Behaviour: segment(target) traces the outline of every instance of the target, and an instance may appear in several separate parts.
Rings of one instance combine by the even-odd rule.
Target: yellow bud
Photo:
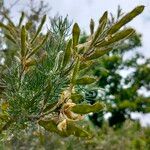
[[[67,127],[67,123],[65,118],[64,120],[60,122],[57,126],[58,130],[62,131],[66,130]]]

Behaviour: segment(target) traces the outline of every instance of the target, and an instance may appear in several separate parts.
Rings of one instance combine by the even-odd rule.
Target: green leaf
[[[131,28],[127,29],[126,29],[122,31],[118,32],[114,35],[112,37],[108,37],[108,40],[106,36],[105,40],[97,42],[95,45],[95,47],[104,47],[119,41],[129,37],[134,34],[132,33],[135,33],[135,30]]]
[[[45,88],[44,102],[45,103],[47,102],[47,98],[48,100],[51,93],[51,91],[53,86],[49,78],[46,82],[47,82],[47,84]],[[51,104],[50,103],[50,105],[51,105]]]
[[[15,27],[15,26],[11,19],[8,15],[7,13],[2,12],[4,18],[7,19],[7,20],[11,27]]]
[[[46,20],[46,15],[44,15],[38,28],[37,31],[34,36],[31,42],[32,45],[41,31],[44,24]]]
[[[85,76],[76,80],[76,84],[83,85],[91,84],[95,82],[96,80],[96,78],[87,76]]]
[[[98,26],[97,30],[94,35],[93,39],[91,43],[91,46],[96,42],[98,38],[104,30],[107,24],[108,17],[107,16],[107,12],[105,12],[102,17],[101,17],[99,26]]]
[[[44,127],[47,131],[54,132],[60,135],[64,135],[63,134],[59,129],[58,131],[57,125],[54,120],[41,120],[38,122],[40,126]]]
[[[73,135],[79,137],[88,137],[89,135],[89,133],[80,127],[78,126],[74,123],[70,121],[67,121],[67,123],[66,130],[62,131],[58,130],[57,125],[55,122],[56,121],[50,120],[41,120],[38,122],[40,126],[44,127],[47,131],[54,132],[60,135],[61,136],[67,137],[68,136]]]
[[[77,137],[89,137],[90,135],[88,132],[81,127],[78,126],[78,125],[71,121],[67,121],[67,131],[69,135],[73,135]]]
[[[94,25],[95,27],[94,21],[95,20],[91,19],[90,24],[90,30],[91,36],[94,32]]]
[[[126,108],[134,110],[135,108],[136,110],[136,106],[137,107],[135,102],[131,102],[127,100],[124,100],[124,101],[120,103],[118,107],[121,109],[126,109]]]
[[[106,10],[100,19],[99,22],[100,25],[104,20],[105,23],[108,18],[108,12]]]
[[[6,26],[8,25],[6,25],[1,22],[0,23],[0,27],[5,29],[9,31],[10,31],[9,27]]]
[[[22,12],[21,15],[19,22],[19,25],[18,26],[20,27],[22,23],[25,16],[24,12]]]
[[[24,56],[26,48],[26,31],[25,26],[22,26],[21,33],[21,55]]]
[[[87,61],[89,62],[85,61],[81,63],[80,62],[80,66],[79,70],[87,69],[89,67],[93,65],[94,61]]]
[[[75,49],[75,48],[78,44],[80,33],[80,29],[77,23],[75,23],[73,27],[72,33],[73,45],[73,49]]]
[[[72,40],[69,40],[69,41],[66,48],[63,61],[63,65],[61,66],[65,67],[68,63],[70,60],[71,54],[71,50]]]
[[[77,60],[73,70],[71,81],[72,84],[75,84],[76,79],[79,68],[80,64],[79,59],[78,57]]]
[[[32,21],[28,21],[25,26],[26,30],[28,30],[32,27],[33,23]]]
[[[80,102],[84,99],[83,95],[76,93],[72,93],[71,96],[71,100],[76,103],[79,103]]]
[[[113,49],[111,48],[106,48],[102,49],[95,49],[93,53],[87,56],[86,56],[85,60],[87,61],[95,59],[97,59],[107,53]]]
[[[45,43],[46,42],[49,35],[49,33],[47,33],[47,34],[40,44],[32,50],[32,52],[26,57],[29,58],[36,53],[37,53],[37,52]]]
[[[55,64],[53,70],[55,73],[60,67],[61,69],[62,62],[63,56],[62,58],[63,54],[63,51],[59,51],[55,59]]]
[[[129,22],[137,16],[143,12],[144,8],[143,4],[142,6],[139,6],[137,7],[127,14],[119,21],[114,25],[112,26],[108,32],[108,34],[114,34],[116,32],[123,26]]]
[[[104,104],[100,103],[101,102],[96,102],[96,103],[92,105],[88,104],[79,104],[73,107],[72,110],[74,113],[81,114],[87,114],[92,112],[95,113],[100,111],[104,108]]]
[[[5,37],[9,40],[15,44],[16,44],[16,42],[14,38],[10,35],[6,33],[5,32]]]

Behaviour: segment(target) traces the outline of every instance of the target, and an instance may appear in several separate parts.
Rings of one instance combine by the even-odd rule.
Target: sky
[[[132,10],[134,8],[139,5],[143,5],[146,7],[145,8],[144,12],[130,23],[128,25],[136,28],[139,33],[142,33],[142,42],[143,46],[137,50],[142,53],[147,57],[150,57],[150,48],[149,44],[150,40],[150,0],[43,0],[48,3],[51,8],[51,9],[48,15],[50,16],[54,16],[57,14],[64,16],[68,15],[70,20],[74,22],[78,22],[78,23],[80,27],[83,31],[89,32],[89,22],[92,17],[97,23],[99,19],[103,12],[107,10],[107,11],[112,13],[115,14],[117,9],[118,5],[120,5],[124,12],[128,12]],[[17,21],[18,19],[18,12],[21,10],[25,10],[27,11],[26,7],[29,0],[20,0],[15,7],[13,7],[12,11],[12,15],[13,19]],[[134,119],[135,118],[139,117],[143,125],[150,124],[150,113],[145,116],[141,114],[133,114]],[[5,5],[9,7],[13,2],[17,0],[4,0]],[[40,1],[38,0],[33,0],[37,3],[34,4],[36,4]]]

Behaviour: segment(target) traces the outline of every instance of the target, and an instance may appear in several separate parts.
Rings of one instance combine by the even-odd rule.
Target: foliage
[[[107,109],[99,113],[95,113],[89,117],[94,124],[98,126],[102,125],[104,119],[104,115],[109,112],[111,115],[109,118],[109,125],[112,126],[120,127],[126,119],[131,119],[131,113],[136,112],[149,113],[150,103],[150,97],[146,95],[148,94],[150,89],[150,80],[149,76],[150,66],[149,68],[150,59],[137,52],[135,54],[134,50],[140,46],[141,46],[141,35],[135,31],[135,34],[131,36],[127,39],[121,42],[116,46],[114,51],[109,52],[108,54],[104,56],[100,59],[98,59],[94,65],[90,67],[90,73],[98,78],[96,85],[97,89],[92,91],[91,90],[87,91],[87,95],[86,100],[93,104],[98,98],[105,102]],[[119,7],[118,13],[118,17],[116,20],[120,19],[122,15],[120,8]],[[112,14],[112,18],[109,22],[110,25],[115,23],[114,22],[115,19]],[[140,94],[142,93],[138,91],[143,91],[144,88],[145,94]],[[82,38],[87,38],[84,34]],[[132,51],[132,55],[130,54]]]
[[[30,127],[37,128],[43,128],[48,131],[57,133],[62,136],[67,136],[74,135],[78,137],[91,137],[92,135],[82,124],[82,120],[84,120],[84,114],[88,114],[92,112],[100,112],[105,106],[101,101],[94,104],[90,104],[85,101],[84,94],[82,102],[77,101],[76,96],[82,94],[79,89],[83,89],[89,84],[92,86],[96,80],[95,78],[89,76],[85,71],[100,57],[117,47],[120,41],[128,38],[135,33],[135,30],[131,28],[121,28],[142,12],[145,6],[138,6],[133,10],[118,21],[110,26],[107,23],[109,18],[106,11],[99,20],[99,25],[96,31],[94,33],[94,26],[91,24],[91,34],[85,43],[79,44],[80,33],[80,29],[77,23],[73,24],[72,36],[68,38],[66,37],[68,28],[70,26],[66,17],[64,20],[60,18],[53,20],[51,28],[47,31],[46,35],[40,33],[46,20],[46,16],[45,14],[36,30],[32,25],[32,22],[28,21],[24,24],[23,21],[25,17],[23,12],[17,25],[12,22],[10,18],[6,16],[8,23],[6,24],[1,22],[0,26],[4,32],[5,38],[9,40],[13,46],[14,51],[9,64],[5,63],[2,66],[3,72],[1,80],[2,88],[1,97],[0,131],[3,138],[7,132],[14,135],[26,130]],[[33,27],[36,32],[30,32]],[[75,101],[71,98],[73,94]]]

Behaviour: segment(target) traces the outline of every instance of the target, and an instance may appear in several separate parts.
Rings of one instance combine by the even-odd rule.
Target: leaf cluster
[[[92,19],[90,25],[91,34],[85,43],[79,44],[80,34],[80,29],[77,23],[73,24],[72,34],[68,41],[65,37],[69,26],[67,19],[62,20],[62,18],[52,21],[52,30],[48,31],[46,35],[41,34],[42,29],[46,19],[46,15],[44,15],[35,33],[30,32],[32,25],[28,22],[22,25],[24,17],[24,12],[21,16],[18,25],[15,25],[10,19],[8,25],[0,23],[0,27],[6,31],[5,37],[15,45],[18,50],[13,59],[10,67],[6,66],[6,71],[2,80],[5,87],[2,96],[2,118],[1,132],[15,126],[19,127],[19,129],[23,129],[30,124],[33,123],[51,132],[55,132],[63,136],[74,135],[80,137],[91,137],[88,132],[77,124],[83,119],[85,114],[101,111],[105,107],[102,102],[98,102],[92,105],[84,102],[76,102],[76,95],[80,100],[80,93],[77,92],[79,88],[83,88],[94,83],[97,79],[89,76],[85,71],[87,69],[94,63],[96,59],[102,56],[115,48],[118,42],[128,38],[136,32],[131,28],[121,28],[142,12],[145,6],[139,6],[124,16],[117,22],[111,26],[107,26],[108,18],[108,14],[106,11],[100,19],[98,28],[95,31]],[[71,99],[73,94],[75,101]]]

